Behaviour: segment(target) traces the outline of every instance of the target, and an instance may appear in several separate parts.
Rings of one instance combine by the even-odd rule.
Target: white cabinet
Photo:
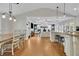
[[[73,37],[68,35],[65,35],[65,39],[64,46],[64,50],[67,56],[73,56],[74,54],[73,41]]]

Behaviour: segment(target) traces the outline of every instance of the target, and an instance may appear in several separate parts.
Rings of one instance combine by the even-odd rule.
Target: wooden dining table
[[[13,38],[21,38],[21,36],[24,36],[22,34],[13,36],[12,32],[11,34],[6,34],[0,35],[0,47],[1,49],[2,45],[7,43],[13,41]]]
[[[8,42],[12,41],[13,37],[13,35],[11,34],[4,34],[0,35],[0,48],[2,48],[2,45]]]

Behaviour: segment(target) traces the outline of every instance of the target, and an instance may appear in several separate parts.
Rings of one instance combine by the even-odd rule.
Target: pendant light
[[[13,15],[13,21],[16,22],[16,19]]]
[[[9,13],[2,13],[2,18],[5,19],[7,14],[8,16],[9,14],[9,18],[10,22],[12,19],[15,23],[16,22],[16,18],[12,15],[12,3],[9,3]]]
[[[9,3],[9,20],[12,20],[12,3]]]
[[[12,20],[12,14],[11,16],[12,12],[10,10],[9,13],[10,15],[9,20]]]
[[[9,20],[14,20],[12,21],[16,22],[16,18],[13,16],[12,15],[12,3],[9,3]]]
[[[16,19],[14,19],[14,22],[16,22]]]
[[[3,19],[7,18],[6,17],[5,13],[3,13],[2,16]]]
[[[64,5],[64,17],[66,17],[65,10],[65,2]]]
[[[56,9],[57,9],[56,13],[57,15],[57,19],[58,17],[58,9],[59,7],[57,5]]]

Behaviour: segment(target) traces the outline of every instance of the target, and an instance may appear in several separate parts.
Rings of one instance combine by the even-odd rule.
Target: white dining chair
[[[12,38],[8,39],[12,41],[7,41],[2,45],[2,47],[1,47],[1,55],[3,55],[4,54],[4,52],[12,52],[12,55],[16,55],[14,54],[14,50],[15,48],[19,48],[21,46],[19,44],[20,41],[18,40],[20,39],[18,35],[15,35],[13,34]],[[8,50],[10,50],[8,51]],[[11,51],[10,51],[11,50]]]

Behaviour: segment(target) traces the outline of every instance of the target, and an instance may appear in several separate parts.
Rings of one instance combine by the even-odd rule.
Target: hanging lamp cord
[[[57,5],[56,9],[57,7],[57,18],[58,16],[58,9],[59,7]]]
[[[64,4],[64,16],[65,14],[65,2]]]
[[[12,3],[9,3],[9,12],[11,18],[12,15]]]

